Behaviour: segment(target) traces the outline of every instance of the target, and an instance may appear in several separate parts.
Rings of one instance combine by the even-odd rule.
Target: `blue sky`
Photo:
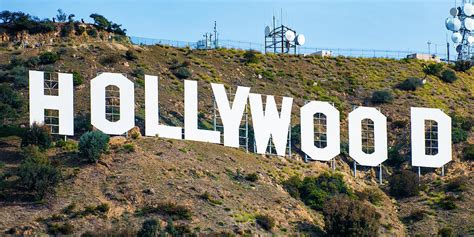
[[[281,9],[283,9],[283,23],[306,36],[306,46],[311,47],[344,48],[428,51],[427,41],[433,42],[431,49],[434,53],[437,44],[437,51],[445,53],[446,31],[444,21],[449,15],[449,9],[455,4],[455,0],[316,0],[275,1],[225,0],[190,1],[180,0],[171,1],[93,0],[28,0],[0,0],[0,10],[23,11],[42,18],[55,16],[59,7],[67,13],[74,13],[77,19],[92,20],[88,17],[92,13],[98,13],[106,16],[109,20],[122,24],[127,30],[128,35],[152,38],[188,41],[197,41],[206,32],[211,32],[214,20],[217,21],[221,39],[237,40],[263,43],[264,26],[271,24],[273,12],[279,18]]]

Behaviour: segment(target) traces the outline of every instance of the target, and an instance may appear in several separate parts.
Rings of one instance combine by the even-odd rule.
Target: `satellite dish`
[[[469,18],[465,18],[463,24],[464,22],[464,26],[467,30],[471,31],[474,30],[474,19]]]
[[[302,34],[300,34],[296,36],[296,41],[297,45],[301,45],[300,46],[304,44],[305,42],[305,36]]]
[[[459,53],[460,53],[462,49],[462,45],[458,45],[456,48],[456,52]]]
[[[290,42],[295,40],[295,33],[293,31],[289,30],[285,32],[285,37],[289,42],[290,40]]]
[[[454,17],[458,15],[458,13],[459,13],[457,8],[451,8],[450,11],[450,15]]]
[[[462,39],[462,35],[458,32],[454,32],[456,33],[453,33],[451,38],[454,43],[461,43]]]
[[[469,44],[473,44],[474,42],[474,37],[473,36],[469,36],[467,39],[467,40]]]
[[[455,18],[448,17],[445,21],[446,28],[451,31],[454,31],[454,26],[453,19]]]
[[[472,4],[468,3],[466,3],[465,5],[464,3],[463,11],[466,16],[470,16],[474,15],[474,6]]]
[[[267,26],[265,28],[265,36],[269,36],[270,34],[270,28],[271,27]]]

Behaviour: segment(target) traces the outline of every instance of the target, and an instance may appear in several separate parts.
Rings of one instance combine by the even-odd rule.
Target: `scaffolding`
[[[59,94],[59,89],[58,76],[56,73],[50,72],[44,72],[44,78],[43,76],[44,82],[44,94],[50,96],[58,96]],[[59,110],[49,109],[45,109],[44,112],[44,125],[48,127],[50,129],[50,133],[55,135],[59,134]]]
[[[106,119],[110,121],[111,122],[115,122],[120,120],[120,90],[117,86],[111,85],[110,85],[105,88],[105,113]]]
[[[246,104],[244,110],[243,117],[240,124],[239,129],[239,147],[243,149],[248,153],[249,151],[249,117],[248,104]],[[214,131],[219,131],[220,133],[220,144],[223,144],[224,128],[224,126],[222,122],[222,119],[218,111],[218,108],[215,100],[214,98],[213,105],[213,125]],[[229,101],[229,102],[234,100],[235,94],[231,92],[231,89],[227,94]]]

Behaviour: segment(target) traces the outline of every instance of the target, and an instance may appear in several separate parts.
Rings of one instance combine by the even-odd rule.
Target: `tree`
[[[50,147],[51,147],[52,140],[49,127],[35,123],[33,123],[29,129],[24,133],[22,139],[21,146],[24,147],[31,145],[33,145],[37,146],[42,149],[46,149]]]
[[[60,22],[66,22],[67,17],[66,13],[64,13],[62,9],[59,9],[57,10],[58,14],[57,13],[56,17],[59,23]]]
[[[323,212],[326,232],[328,236],[378,236],[377,233],[380,225],[379,221],[380,215],[376,212],[375,208],[363,202],[342,196],[337,196],[332,198],[324,204]]]
[[[105,17],[99,14],[95,13],[94,13],[89,16],[94,20],[94,25],[99,28],[105,30],[109,28],[110,28],[111,24]]]
[[[108,148],[109,136],[105,134],[100,131],[93,131],[91,132],[87,132],[80,137],[79,144],[79,151],[81,156],[91,162],[98,162],[101,156]]]
[[[390,192],[391,195],[395,197],[400,198],[409,197],[418,195],[419,191],[419,184],[417,175],[413,172],[408,170],[401,170],[392,175],[389,180]]]
[[[5,10],[0,12],[0,20],[4,21],[2,22],[5,23],[10,23],[13,19],[13,13],[9,11]]]
[[[137,234],[138,237],[156,237],[160,235],[161,227],[158,221],[154,219],[150,219],[148,220],[147,220],[143,223],[141,228]]]

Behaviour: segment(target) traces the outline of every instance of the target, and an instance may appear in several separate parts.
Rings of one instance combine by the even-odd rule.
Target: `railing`
[[[305,54],[303,55],[312,54],[321,51],[330,51],[331,56],[360,57],[363,58],[386,58],[401,59],[406,57],[411,54],[429,54],[426,52],[403,50],[391,50],[369,49],[334,48],[314,47],[297,47],[297,54]],[[179,41],[175,40],[157,39],[130,36],[130,39],[133,44],[142,45],[165,45],[175,47],[189,47],[194,49],[198,46],[196,42]],[[229,48],[247,50],[256,50],[261,52],[265,52],[265,45],[260,43],[230,40],[219,40],[218,45],[222,48]],[[437,52],[431,55],[439,57],[443,60],[448,56],[444,53],[439,53]]]

